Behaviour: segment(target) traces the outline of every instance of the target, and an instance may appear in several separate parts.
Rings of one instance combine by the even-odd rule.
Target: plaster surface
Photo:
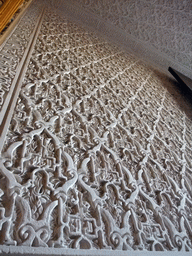
[[[18,247],[14,246],[0,246],[0,251],[1,249],[0,255],[10,255],[19,256],[23,255],[30,256],[36,255],[34,256],[45,256],[49,255],[54,256],[52,255],[59,256],[96,256],[100,255],[101,256],[105,256],[109,255],[112,256],[116,256],[117,254],[121,256],[150,256],[154,255],[154,252],[148,251],[132,251],[126,252],[128,251],[98,250],[88,250],[80,249],[82,250],[73,249],[53,248],[44,248],[38,247],[40,248],[23,246]],[[176,256],[188,256],[191,254],[188,252],[169,252],[171,251],[164,252],[160,252],[156,251],[154,256],[171,256],[169,255]]]
[[[165,71],[171,66],[182,73],[191,78],[192,78],[192,5],[191,1],[171,0],[173,1],[145,0],[142,1],[138,0],[134,1],[114,0],[115,1],[107,0],[96,1],[94,0],[76,0],[68,1],[61,2],[60,8],[71,10],[69,14],[79,21],[83,20],[83,23],[103,34],[111,40],[124,46],[127,51],[132,52],[147,61]]]
[[[130,250],[130,255],[150,255],[148,251],[162,251],[182,254],[186,251],[191,251],[192,225],[192,194],[191,183],[192,163],[192,105],[187,96],[182,94],[171,79],[148,66],[141,60],[132,54],[128,54],[76,23],[72,22],[59,11],[60,1],[56,4],[50,1],[50,5],[45,1],[34,1],[23,18],[0,50],[3,72],[8,78],[12,75],[13,79],[9,79],[12,90],[4,90],[2,107],[7,101],[6,111],[2,110],[0,174],[0,247],[2,255],[9,252],[15,255],[21,253],[35,255],[63,254],[70,255],[96,255],[117,254],[124,255]],[[28,40],[21,39],[14,43],[9,43],[21,31],[28,36]],[[21,57],[14,61],[14,56],[19,50],[23,49]],[[33,19],[35,24],[32,29],[27,22]],[[13,71],[10,73],[9,63],[15,63]],[[17,79],[13,78],[18,74],[15,70],[20,71]],[[26,41],[26,48],[21,44]]]

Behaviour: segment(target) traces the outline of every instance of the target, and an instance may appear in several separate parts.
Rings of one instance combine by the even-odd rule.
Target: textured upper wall
[[[137,47],[150,48],[150,52],[158,53],[160,57],[164,56],[164,59],[172,60],[172,63],[166,64],[174,66],[189,77],[192,69],[192,1],[188,0],[184,1],[178,0],[137,0],[133,1],[129,0],[125,1],[126,0],[74,0],[72,2],[77,3],[91,13],[112,24],[116,27],[121,29],[138,43]],[[166,65],[162,59],[161,66]],[[147,53],[145,57],[147,60]],[[154,56],[154,62],[156,61]]]

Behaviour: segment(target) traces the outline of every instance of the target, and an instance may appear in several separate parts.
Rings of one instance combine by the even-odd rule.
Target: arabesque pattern
[[[191,250],[192,226],[192,191],[191,186],[192,130],[191,105],[180,93],[169,79],[153,70],[132,55],[128,55],[62,17],[52,10],[47,9],[37,41],[31,58],[8,132],[4,144],[0,161],[1,174],[0,178],[0,205],[0,244],[30,246],[86,249],[150,250]]]
[[[174,60],[174,62],[178,63],[192,72],[192,60],[191,56],[192,50],[192,1],[168,0],[136,0],[132,1],[116,0],[101,0],[97,1],[93,0],[71,0],[73,4],[91,13],[95,15],[100,19],[107,22],[120,29],[129,36],[129,35],[134,38],[135,42],[142,43],[144,47],[149,46],[157,52],[170,59]]]

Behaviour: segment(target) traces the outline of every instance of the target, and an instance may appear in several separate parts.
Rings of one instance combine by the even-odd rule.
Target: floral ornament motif
[[[69,21],[52,9],[47,8],[45,13],[33,52],[25,75],[20,93],[4,143],[0,161],[0,243],[9,245],[39,247],[54,247],[84,249],[145,250],[191,250],[191,227],[192,223],[191,210],[192,200],[191,195],[191,132],[192,120],[190,115],[191,105],[187,102],[188,109],[181,108],[182,96],[165,76],[153,70],[132,55],[128,55],[79,26]]]

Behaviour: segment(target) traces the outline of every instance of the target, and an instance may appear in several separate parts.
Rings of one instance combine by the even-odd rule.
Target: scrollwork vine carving
[[[4,144],[0,161],[1,174],[0,179],[0,220],[1,244],[84,249],[145,250],[191,250],[192,219],[191,215],[192,195],[190,186],[191,182],[191,130],[192,120],[189,113],[176,103],[173,93],[181,99],[181,95],[166,77],[151,69],[132,55],[127,55],[108,43],[62,17],[52,10],[47,9],[37,41],[25,76],[20,94]],[[187,107],[191,109],[189,102]]]

